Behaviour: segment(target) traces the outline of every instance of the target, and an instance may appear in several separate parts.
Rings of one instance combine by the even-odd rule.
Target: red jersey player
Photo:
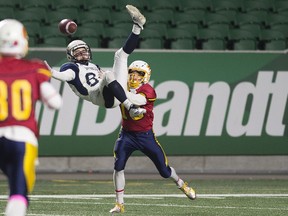
[[[171,178],[185,195],[192,200],[196,198],[196,194],[194,190],[176,174],[175,168],[169,166],[167,157],[163,149],[157,139],[153,131],[153,121],[154,117],[153,110],[154,103],[156,99],[156,93],[154,88],[149,83],[151,72],[150,66],[144,61],[136,60],[128,68],[129,77],[128,78],[128,85],[130,92],[127,96],[132,103],[140,106],[146,110],[146,113],[136,117],[132,118],[128,115],[127,110],[121,107],[122,115],[122,128],[119,137],[116,142],[114,149],[114,157],[115,157],[113,178],[116,196],[116,206],[110,210],[110,213],[124,213],[124,193],[125,181],[124,170],[128,159],[134,151],[139,150],[152,160],[152,161],[163,178]]]
[[[41,99],[48,107],[55,109],[60,109],[62,102],[62,98],[50,83],[51,73],[43,62],[39,60],[32,61],[23,59],[27,53],[28,49],[28,38],[26,30],[22,23],[12,19],[5,19],[0,22],[0,167],[3,172],[8,178],[10,192],[8,201],[5,212],[5,216],[25,216],[28,204],[28,199],[27,195],[32,192],[35,181],[35,164],[38,154],[38,129],[35,117],[35,105],[36,101]]]

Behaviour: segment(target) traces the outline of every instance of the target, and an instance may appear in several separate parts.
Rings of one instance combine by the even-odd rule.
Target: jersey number
[[[87,73],[85,76],[87,84],[92,87],[94,86],[99,82],[98,79],[97,79],[95,74],[93,73]]]
[[[26,80],[15,80],[11,85],[11,103],[10,107],[12,117],[19,121],[28,119],[30,116],[32,108],[32,98],[31,100],[32,91],[31,84]],[[8,96],[8,90],[9,86],[2,80],[0,80],[0,121],[3,121],[8,118],[9,113]]]

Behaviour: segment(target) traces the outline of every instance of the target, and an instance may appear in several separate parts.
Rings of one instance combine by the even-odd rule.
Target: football
[[[58,27],[60,32],[66,35],[70,35],[74,34],[77,30],[77,25],[73,20],[69,19],[64,19],[59,22]]]

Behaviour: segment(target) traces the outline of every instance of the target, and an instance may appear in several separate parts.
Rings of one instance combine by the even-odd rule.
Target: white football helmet
[[[81,40],[75,40],[71,42],[70,42],[67,47],[67,59],[70,61],[75,62],[79,62],[75,57],[74,55],[74,51],[79,48],[85,48],[89,54],[89,59],[85,61],[79,61],[81,62],[79,63],[84,63],[92,60],[92,55],[90,47],[83,41]]]
[[[15,56],[17,58],[21,58],[25,57],[28,51],[28,35],[26,30],[23,24],[20,22],[14,19],[5,19],[0,22],[0,53],[3,55],[11,56]]]
[[[149,82],[151,74],[151,69],[149,65],[145,62],[141,60],[137,60],[133,62],[132,62],[128,68],[128,72],[129,74],[136,71],[137,72],[143,76],[143,78],[138,82],[133,81],[130,77],[128,80],[128,86],[131,88],[138,88],[141,84],[145,84]]]

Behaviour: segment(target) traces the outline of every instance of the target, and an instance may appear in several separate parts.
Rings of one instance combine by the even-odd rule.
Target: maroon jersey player
[[[134,151],[138,150],[151,159],[160,174],[163,178],[170,178],[186,196],[192,200],[196,198],[196,194],[194,190],[176,174],[175,169],[169,166],[167,157],[156,137],[153,130],[153,119],[154,121],[153,107],[157,96],[154,88],[148,83],[150,78],[151,72],[150,66],[144,61],[136,60],[128,67],[128,86],[130,91],[127,96],[131,102],[145,109],[147,113],[131,118],[123,107],[121,110],[122,114],[122,128],[114,148],[114,158],[115,156],[113,178],[116,196],[116,205],[110,211],[110,213],[124,213],[124,196],[125,180],[124,171],[127,161]]]
[[[139,88],[135,89],[135,93],[140,95],[146,98],[146,102],[145,105],[141,105],[146,108],[146,114],[141,116],[139,119],[139,117],[134,120],[133,119],[128,117],[128,114],[126,110],[122,109],[122,113],[123,111],[126,112],[122,114],[122,125],[123,129],[127,130],[128,131],[139,132],[148,131],[152,129],[154,116],[153,110],[154,102],[156,99],[156,93],[154,89],[150,84],[146,83],[146,84],[140,86]],[[133,98],[134,95],[130,96],[129,98]],[[131,73],[130,76],[132,76]]]
[[[26,30],[22,23],[16,20],[10,19],[5,19],[0,22],[0,168],[7,177],[9,184],[9,196],[5,212],[5,216],[25,216],[29,202],[28,195],[32,191],[35,181],[35,166],[38,154],[38,136],[39,136],[37,124],[35,117],[35,105],[36,101],[41,99],[48,107],[55,109],[60,109],[62,102],[62,98],[50,83],[51,73],[43,62],[39,60],[32,61],[23,59],[27,53],[28,49],[28,38]]]
[[[31,61],[16,58],[8,56],[3,56],[0,62],[0,75],[1,79],[0,83],[1,89],[3,93],[7,93],[7,102],[2,101],[1,118],[0,126],[3,127],[16,125],[26,127],[30,129],[34,133],[37,138],[39,134],[37,124],[34,116],[35,114],[35,109],[34,109],[36,101],[40,99],[41,95],[40,90],[40,86],[44,83],[49,81],[51,77],[51,72],[47,70],[45,64],[42,62],[37,60]],[[4,109],[6,111],[4,114]]]

